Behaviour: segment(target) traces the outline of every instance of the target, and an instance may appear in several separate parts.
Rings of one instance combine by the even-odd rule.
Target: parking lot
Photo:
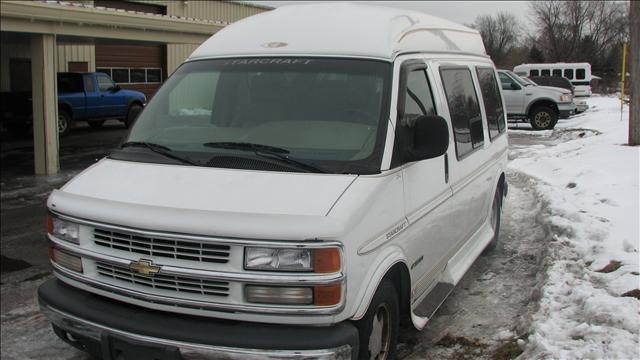
[[[478,259],[425,329],[421,333],[409,328],[402,331],[399,347],[400,358],[415,359],[501,358],[513,358],[521,351],[514,339],[525,335],[537,305],[548,236],[545,227],[536,220],[541,206],[534,192],[527,185],[528,179],[516,174],[508,174],[510,185],[509,197],[505,204],[500,246],[492,253]],[[93,129],[83,125],[61,140],[61,173],[55,177],[41,178],[29,176],[31,155],[29,140],[15,140],[3,142],[2,207],[2,359],[50,359],[53,351],[58,359],[88,359],[86,355],[58,340],[39,311],[35,299],[36,287],[50,277],[45,240],[45,198],[51,190],[64,184],[68,179],[106,154],[118,144],[127,132],[118,122],[109,122],[103,129]],[[517,146],[536,144],[536,137],[517,134],[512,137]]]

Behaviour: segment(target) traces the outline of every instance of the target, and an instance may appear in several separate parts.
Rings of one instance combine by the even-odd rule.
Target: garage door
[[[166,78],[166,45],[114,44],[97,44],[95,47],[96,71],[107,73],[123,88],[141,91],[150,99]],[[157,14],[166,14],[166,7],[162,6],[121,1],[96,0],[93,5]]]

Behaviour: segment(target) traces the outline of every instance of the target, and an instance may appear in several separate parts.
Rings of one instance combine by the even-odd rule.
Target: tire
[[[60,137],[68,135],[71,131],[71,117],[67,111],[62,109],[59,109],[58,116],[58,132]]]
[[[91,128],[101,128],[105,122],[105,120],[100,120],[98,121],[89,121],[88,123]]]
[[[498,244],[499,238],[501,217],[502,195],[502,190],[499,186],[494,196],[491,212],[491,225],[494,231],[494,235],[492,239],[486,247],[482,254],[490,253],[496,249]]]
[[[385,279],[378,288],[366,313],[362,319],[358,320],[355,324],[359,332],[359,354],[358,358],[362,360],[376,359],[385,360],[390,360],[395,358],[399,324],[399,305],[398,294],[393,284],[389,279]]]
[[[529,118],[531,126],[535,130],[546,130],[553,129],[558,120],[558,113],[551,108],[547,106],[536,106],[530,113]]]
[[[142,112],[143,108],[141,105],[137,104],[133,104],[129,107],[126,118],[124,123],[126,128],[130,128],[135,122],[137,118],[140,114]]]

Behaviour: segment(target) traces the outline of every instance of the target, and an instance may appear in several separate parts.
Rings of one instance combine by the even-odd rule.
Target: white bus
[[[584,62],[582,63],[552,63],[530,64],[522,64],[514,67],[514,72],[519,75],[527,77],[536,76],[553,76],[564,77],[570,80],[575,87],[574,92],[575,96],[591,96],[591,90],[590,81],[592,80],[591,67],[589,63]]]

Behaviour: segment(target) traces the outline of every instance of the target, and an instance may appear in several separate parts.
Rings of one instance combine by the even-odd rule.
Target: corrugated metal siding
[[[0,67],[1,71],[0,78],[0,91],[5,92],[10,91],[10,76],[9,72],[10,68],[9,63],[11,58],[14,58],[31,59],[30,44],[28,41],[26,44],[10,43],[2,43],[2,51],[0,51]]]
[[[200,19],[215,20],[226,22],[233,22],[249,16],[269,10],[264,8],[253,6],[243,3],[235,3],[223,1],[193,1],[163,0],[136,0],[135,2],[167,6],[167,15],[171,15],[188,17]]]
[[[68,64],[70,61],[75,62],[88,62],[90,72],[95,71],[95,45],[89,45],[65,44],[59,44],[57,50],[58,57],[57,62],[57,72],[63,72],[68,71]]]
[[[167,47],[167,74],[170,76],[175,70],[198,46],[193,44],[168,44]]]

